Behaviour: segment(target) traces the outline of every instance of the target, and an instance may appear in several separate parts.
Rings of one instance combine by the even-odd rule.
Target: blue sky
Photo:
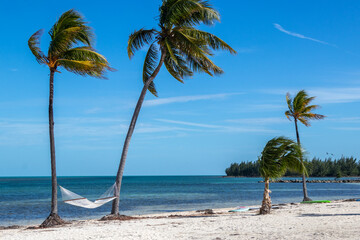
[[[155,81],[159,94],[159,99],[147,94],[130,147],[125,170],[125,175],[177,175],[224,174],[224,170],[231,162],[256,160],[266,142],[273,137],[282,135],[295,138],[294,125],[283,116],[286,109],[285,95],[288,91],[293,94],[302,89],[317,97],[315,103],[323,107],[317,112],[328,116],[325,120],[313,122],[311,127],[300,126],[300,137],[309,157],[327,157],[326,153],[332,153],[336,158],[342,155],[360,157],[359,133],[360,129],[360,1],[254,1],[212,0],[213,5],[221,12],[222,21],[214,26],[201,28],[216,34],[230,44],[239,53],[235,56],[222,52],[217,52],[214,61],[226,71],[222,76],[212,78],[206,75],[196,75],[182,84],[177,82],[163,68]],[[43,28],[46,32],[63,12],[72,8],[80,11],[95,30],[97,50],[106,56],[112,66],[118,70],[107,75],[109,80],[79,77],[64,71],[55,75],[55,129],[58,175],[116,175],[123,142],[132,113],[142,86],[141,71],[146,49],[139,51],[131,61],[127,57],[126,50],[127,38],[135,29],[156,27],[156,18],[160,0],[136,1],[74,1],[22,1],[4,1],[0,22],[2,33],[0,41],[0,176],[50,176],[50,166],[47,107],[48,101],[48,68],[38,65],[27,46],[27,39],[37,30]],[[49,38],[45,33],[42,39],[42,47],[45,52]]]

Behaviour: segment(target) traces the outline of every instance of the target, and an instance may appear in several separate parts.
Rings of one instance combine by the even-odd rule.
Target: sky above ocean
[[[216,52],[213,61],[224,69],[225,73],[217,78],[198,73],[181,84],[171,77],[163,67],[155,82],[160,97],[155,97],[148,93],[131,143],[124,175],[177,175],[224,174],[224,170],[233,162],[256,160],[267,141],[276,136],[295,138],[294,124],[285,118],[284,113],[286,109],[285,95],[304,89],[311,95],[317,97],[314,103],[322,106],[317,112],[328,117],[324,120],[312,122],[312,127],[300,126],[300,138],[309,158],[320,157],[360,156],[359,136],[360,132],[360,1],[257,1],[211,0],[214,7],[219,10],[222,17],[221,22],[211,27],[199,27],[217,35],[231,45],[238,53],[234,56],[224,52]],[[42,28],[47,32],[62,13],[72,8],[82,13],[96,33],[96,49],[105,56],[116,71],[107,74],[107,80],[76,76],[61,69],[55,76],[54,116],[58,175],[116,175],[123,143],[129,122],[142,87],[142,67],[147,48],[139,51],[132,60],[128,59],[126,48],[128,36],[136,29],[157,27],[157,17],[161,0],[123,1],[18,1],[2,1],[0,52],[0,176],[50,176],[50,156],[48,134],[48,107],[49,69],[36,62],[27,45],[27,40],[33,33]],[[46,53],[50,36],[43,34],[41,46]]]

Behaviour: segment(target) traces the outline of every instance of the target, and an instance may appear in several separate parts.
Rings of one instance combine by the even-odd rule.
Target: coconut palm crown
[[[312,111],[319,108],[319,105],[310,105],[315,98],[316,97],[309,97],[305,90],[300,90],[293,99],[291,97],[289,93],[287,93],[286,98],[288,109],[285,113],[285,115],[290,121],[294,119],[296,134],[297,142],[300,146],[300,140],[298,128],[298,121],[306,126],[310,126],[310,120],[319,120],[325,118],[325,116],[320,114],[313,113]],[[308,197],[306,182],[305,173],[302,177],[303,179],[303,192],[304,196],[303,201],[311,201],[311,198]]]
[[[135,52],[146,45],[150,44],[145,60],[143,68],[143,80],[145,83],[154,72],[160,57],[160,63],[165,65],[168,72],[177,80],[183,84],[183,78],[193,76],[194,72],[205,72],[211,76],[223,73],[223,70],[212,62],[208,57],[213,56],[212,50],[223,49],[233,54],[237,53],[228,44],[216,36],[210,33],[196,29],[195,26],[200,24],[211,25],[220,20],[220,15],[207,1],[199,0],[163,0],[160,10],[158,29],[148,29],[150,30],[141,29],[131,34],[128,41],[128,46],[127,50],[129,58],[133,57]],[[157,92],[153,81],[148,88],[150,92],[157,96]]]
[[[259,159],[259,170],[261,175],[264,179],[265,185],[263,198],[262,205],[260,209],[260,214],[265,214],[270,213],[271,207],[271,202],[269,186],[269,179],[279,178],[284,175],[287,170],[292,170],[300,173],[305,172],[306,174],[306,169],[301,159],[303,153],[299,145],[293,141],[287,138],[283,137],[277,137],[270,140],[266,145],[263,150]]]
[[[293,100],[291,97],[289,93],[287,93],[286,98],[288,109],[290,109],[285,112],[286,117],[290,120],[293,118],[295,122],[299,121],[306,126],[311,126],[310,121],[311,120],[319,120],[325,118],[325,116],[320,114],[312,113],[312,111],[319,108],[319,105],[310,105],[310,103],[316,98],[314,97],[309,97],[305,90],[300,90],[296,95]]]
[[[82,76],[88,75],[93,77],[104,78],[104,74],[106,70],[111,70],[105,57],[98,53],[92,48],[93,38],[93,33],[91,29],[84,21],[81,15],[74,10],[69,10],[61,15],[57,22],[53,26],[49,32],[51,40],[49,46],[47,55],[40,50],[40,40],[43,30],[39,30],[32,35],[28,41],[28,46],[35,57],[38,63],[47,65],[50,70],[49,105],[49,130],[50,142],[51,164],[52,188],[51,211],[49,217],[42,223],[41,227],[46,227],[54,225],[62,224],[65,222],[58,216],[57,193],[57,181],[56,170],[55,147],[54,127],[53,108],[54,84],[54,76],[55,72],[61,72],[57,69],[61,67],[69,71]]]
[[[28,44],[38,63],[47,65],[51,71],[58,72],[58,68],[62,67],[69,71],[79,75],[87,75],[99,78],[104,78],[105,71],[110,69],[109,65],[105,57],[98,53],[92,48],[93,40],[93,34],[92,30],[86,23],[78,12],[74,10],[69,10],[61,15],[61,16],[51,29],[49,33],[51,39],[47,55],[42,52],[40,48],[40,38],[43,33],[43,29],[39,30],[32,35],[28,41]],[[79,46],[79,44],[83,44],[83,46]]]
[[[158,96],[154,81],[163,64],[169,73],[177,80],[182,83],[184,78],[193,76],[195,72],[203,72],[209,74],[210,76],[222,74],[223,70],[212,62],[209,57],[213,56],[213,50],[226,50],[233,54],[237,53],[229,45],[215,35],[195,28],[198,24],[212,25],[216,22],[220,21],[220,15],[207,1],[201,0],[163,0],[159,9],[158,24],[158,29],[141,29],[132,33],[129,37],[127,50],[129,58],[133,57],[136,51],[149,44],[149,48],[144,61],[142,78],[144,85],[133,114],[125,140],[116,178],[117,193],[117,198],[114,200],[110,218],[119,216],[119,197],[123,173],[130,142],[143,101],[148,89],[153,95]]]

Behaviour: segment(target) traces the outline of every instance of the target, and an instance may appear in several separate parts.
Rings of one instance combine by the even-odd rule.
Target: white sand
[[[33,239],[39,240],[44,239],[126,239],[215,239],[302,239],[360,239],[360,202],[337,202],[324,204],[302,204],[292,205],[288,204],[272,211],[271,215],[258,215],[256,210],[237,213],[228,213],[228,209],[216,209],[214,215],[206,215],[194,212],[174,213],[183,217],[169,218],[155,218],[124,221],[109,221],[105,222],[93,220],[78,221],[66,226],[46,229],[28,230],[24,228],[18,229],[0,230],[0,240]],[[172,213],[166,213],[158,216],[168,216]],[[185,217],[195,213],[197,217]]]

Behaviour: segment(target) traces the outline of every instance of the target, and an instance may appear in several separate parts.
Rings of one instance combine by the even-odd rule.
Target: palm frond
[[[165,66],[170,74],[177,80],[182,83],[183,83],[183,79],[186,77],[190,77],[194,74],[193,73],[188,66],[188,62],[185,60],[183,58],[174,48],[174,55],[177,60],[176,63],[173,59],[173,58],[168,55],[166,57],[164,62]]]
[[[79,47],[73,48],[65,52],[61,55],[59,57],[63,59],[78,60],[85,60],[97,62],[105,64],[108,64],[108,62],[106,58],[102,55],[97,52],[96,51],[96,50],[91,47],[87,46],[82,46],[84,47]]]
[[[291,121],[293,119],[290,119],[294,116],[292,114],[288,109],[286,112],[285,110],[285,115],[288,119],[289,120]]]
[[[209,45],[212,49],[216,50],[220,50],[219,49],[228,51],[232,54],[236,54],[236,51],[229,46],[228,44],[218,37],[210,33],[203,31],[198,30],[193,28],[182,28],[181,31],[185,33],[187,35],[196,39],[201,39],[205,41],[207,45]]]
[[[270,140],[266,145],[263,150],[259,159],[260,169],[260,174],[265,178],[279,178],[285,173],[287,169],[291,169],[296,171],[303,172],[304,170],[304,166],[301,160],[302,155],[300,147],[293,141],[287,138],[283,137],[277,137]]]
[[[297,117],[297,119],[298,120],[307,127],[311,126],[311,125],[307,118],[303,117],[304,116],[301,116]]]
[[[84,76],[88,75],[93,77],[105,79],[104,75],[106,71],[107,69],[108,71],[108,65],[103,63],[96,62],[87,60],[87,61],[80,60],[62,59],[58,59],[56,63],[58,67],[59,66],[63,67],[70,72],[74,73],[78,75]]]
[[[142,48],[145,44],[149,44],[152,42],[154,35],[156,31],[154,29],[148,30],[141,29],[137,31],[136,31],[129,36],[127,50],[129,58],[132,58],[135,52],[136,51]]]
[[[31,51],[35,57],[38,63],[43,64],[47,63],[47,58],[40,48],[40,39],[43,33],[43,30],[41,29],[36,32],[30,37],[28,41],[28,45]]]
[[[286,98],[287,103],[288,107],[289,110],[285,112],[285,116],[289,119],[291,117],[298,120],[303,124],[306,126],[310,126],[311,125],[309,120],[319,120],[325,118],[325,116],[320,114],[312,113],[312,111],[319,108],[319,105],[308,105],[316,98],[314,97],[309,97],[306,91],[304,90],[300,90],[293,99],[291,98],[289,93],[287,93]]]
[[[198,0],[175,0],[177,1],[169,0],[165,0],[162,5],[160,9],[160,26],[173,26],[171,25],[179,26],[193,26],[198,24],[203,23],[207,25],[211,25],[215,22],[220,20],[220,16],[218,12],[206,1]]]
[[[198,42],[203,40],[195,39],[186,35],[180,31],[174,31],[174,38],[171,38],[171,41],[174,41],[173,45],[177,46],[180,51],[180,54],[184,55],[187,59],[192,70],[200,72],[205,72],[210,75],[219,75],[223,73],[223,70],[212,62],[207,56],[211,54],[206,48],[206,46],[202,42]]]
[[[154,42],[150,46],[145,58],[143,69],[143,82],[145,83],[151,75],[152,75],[156,68],[158,59],[158,50]],[[154,82],[151,82],[148,88],[148,89],[153,95],[157,97],[158,95],[155,86]]]
[[[91,46],[93,39],[93,34],[91,29],[83,19],[83,18],[76,10],[70,10],[65,12],[53,26],[49,32],[51,39],[48,55],[50,56],[57,56],[73,47],[76,44],[80,42],[88,46]]]

